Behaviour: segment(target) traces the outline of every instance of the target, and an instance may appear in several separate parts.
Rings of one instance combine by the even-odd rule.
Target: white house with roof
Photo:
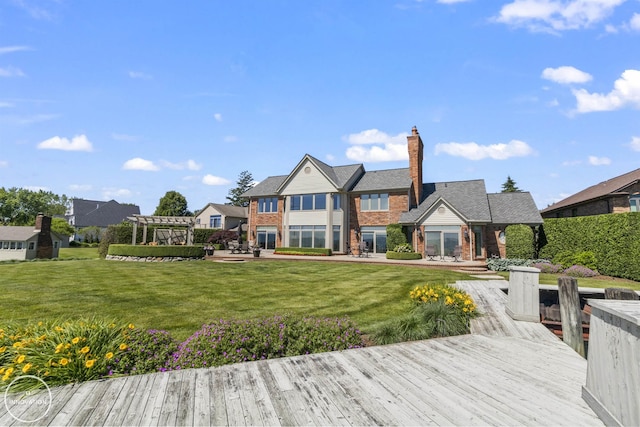
[[[227,230],[236,228],[241,221],[246,223],[248,216],[248,208],[239,206],[212,203],[208,203],[196,216],[195,221],[195,228],[214,229],[220,229]]]
[[[289,247],[329,248],[338,253],[344,253],[365,243],[372,253],[386,253],[386,227],[390,224],[401,224],[414,250],[423,253],[428,246],[434,247],[438,255],[452,255],[455,248],[460,248],[462,260],[481,260],[494,255],[505,256],[504,230],[510,224],[524,224],[534,227],[542,224],[543,220],[530,194],[526,192],[488,194],[483,180],[477,180],[429,183],[423,183],[423,143],[415,126],[408,138],[409,168],[369,171],[361,164],[332,167],[307,153],[288,175],[268,177],[242,195],[250,199],[248,228],[249,238],[264,248]]]
[[[51,231],[51,218],[43,215],[38,215],[35,226],[0,226],[0,261],[17,260],[29,260],[39,258],[57,258],[64,238],[56,233]]]

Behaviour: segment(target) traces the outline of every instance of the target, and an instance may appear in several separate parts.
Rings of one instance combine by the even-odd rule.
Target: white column
[[[535,322],[540,322],[539,291],[539,269],[530,267],[512,266],[510,268],[508,295],[508,301],[505,312],[515,320]]]

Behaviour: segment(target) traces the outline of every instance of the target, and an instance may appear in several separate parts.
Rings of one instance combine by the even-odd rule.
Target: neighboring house
[[[62,242],[65,237],[59,235],[51,231],[51,217],[40,215],[37,215],[35,227],[29,226],[0,226],[0,261],[13,260],[28,260],[38,258],[57,258]]]
[[[196,217],[196,221],[195,228],[216,229],[220,229],[227,230],[236,228],[241,221],[246,223],[248,218],[248,208],[223,204],[209,203],[200,211]]]
[[[70,207],[65,216],[66,221],[75,228],[76,232],[71,240],[82,241],[84,236],[78,234],[78,231],[86,227],[98,227],[104,231],[110,225],[120,224],[131,216],[140,214],[140,209],[138,205],[124,204],[120,204],[114,200],[106,201],[99,201],[80,199],[72,199]]]
[[[640,168],[592,186],[549,206],[541,211],[542,218],[557,218],[631,212],[640,212]]]
[[[427,245],[434,245],[438,254],[452,255],[456,246],[462,247],[462,259],[470,260],[505,255],[504,229],[511,224],[541,225],[543,221],[530,194],[526,192],[487,194],[483,180],[431,183],[422,182],[423,143],[415,126],[408,138],[409,168],[373,171],[366,171],[362,164],[332,167],[307,154],[288,175],[268,177],[242,195],[250,200],[248,238],[268,249],[279,247],[310,247],[329,248],[338,253],[345,253],[365,242],[373,253],[386,253],[386,225],[394,223],[402,224],[415,251],[423,253]]]

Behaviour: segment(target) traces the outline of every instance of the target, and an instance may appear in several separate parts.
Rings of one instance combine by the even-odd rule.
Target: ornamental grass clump
[[[208,367],[241,362],[361,347],[364,346],[362,335],[353,322],[346,318],[339,319],[303,317],[288,315],[249,320],[221,320],[215,323],[205,325],[180,345],[178,350],[167,365],[168,370]]]
[[[0,390],[4,390],[20,375],[36,375],[50,386],[54,386],[102,378],[108,374],[108,367],[114,358],[118,358],[127,348],[127,333],[134,325],[119,325],[113,322],[93,318],[80,320],[37,322],[39,323],[25,326],[14,324],[0,326]],[[18,391],[22,382],[15,385],[11,390]],[[29,383],[36,384],[42,386],[41,382]]]
[[[408,313],[378,326],[372,334],[371,338],[377,344],[385,344],[465,334],[469,332],[469,320],[478,315],[477,308],[471,297],[467,293],[449,285],[426,285],[414,288],[410,293],[412,306]]]
[[[573,277],[594,277],[598,275],[598,272],[590,269],[581,265],[574,265],[564,270],[563,274]]]

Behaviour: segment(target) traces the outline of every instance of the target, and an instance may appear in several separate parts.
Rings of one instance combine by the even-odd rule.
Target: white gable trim
[[[467,223],[467,219],[454,208],[444,199],[440,198],[434,203],[432,205],[418,221],[418,225],[436,225],[440,226],[447,225],[463,225]]]
[[[331,193],[339,191],[335,185],[311,159],[305,158],[289,176],[287,180],[280,189],[279,194],[284,195],[304,194],[323,193]]]

